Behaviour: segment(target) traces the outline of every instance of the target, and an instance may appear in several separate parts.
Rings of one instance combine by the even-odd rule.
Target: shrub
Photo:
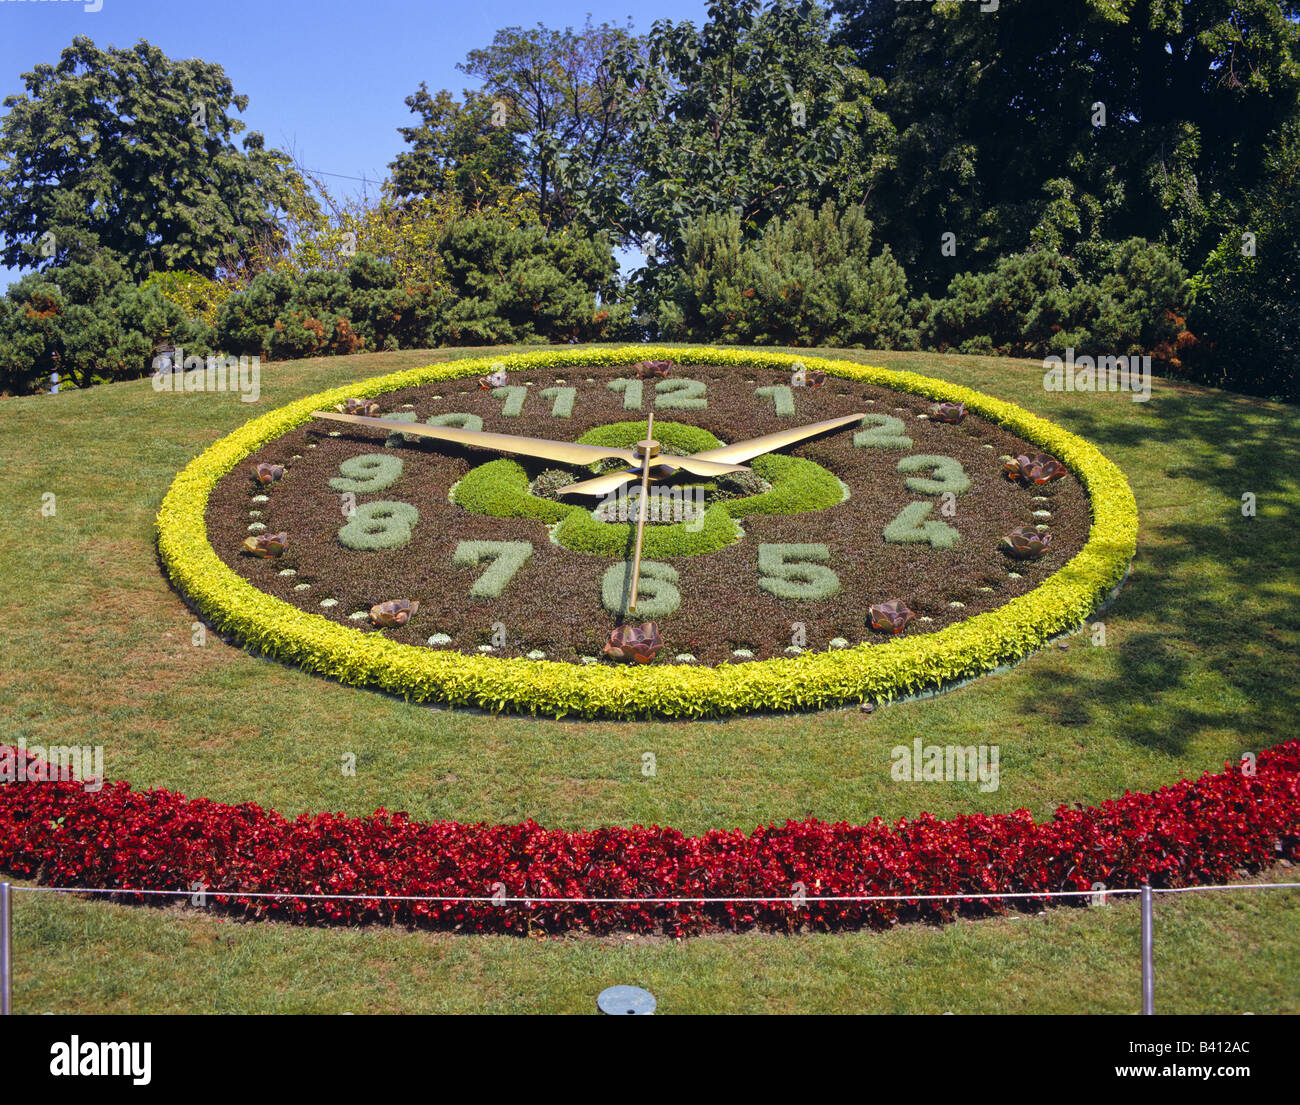
[[[245,289],[230,296],[219,309],[215,323],[216,339],[224,351],[283,359],[435,344],[443,295],[426,286],[403,287],[393,266],[361,254],[340,270],[319,270],[296,276],[288,271],[270,270],[257,274]]]
[[[872,226],[860,207],[851,207],[839,214],[829,202],[818,213],[805,206],[795,208],[787,218],[771,220],[755,243],[743,244],[739,220],[733,213],[707,215],[688,224],[683,234],[684,252],[678,267],[663,278],[661,302],[655,305],[660,337],[676,340],[706,340],[802,346],[829,345],[887,348],[909,347],[914,340],[907,330],[907,277],[886,246],[873,255]]]
[[[186,355],[211,353],[211,330],[200,320],[189,319],[181,308],[152,288],[136,288],[116,262],[106,259],[94,264],[71,264],[23,277],[0,302],[0,392],[26,394],[41,389],[52,373],[59,373],[60,384],[81,387],[117,380],[137,379],[149,372],[156,345],[166,337],[185,348]]]
[[[929,815],[857,826],[810,819],[688,836],[673,828],[611,826],[576,832],[543,828],[531,821],[509,826],[415,821],[402,812],[353,817],[337,813],[302,814],[292,820],[252,803],[233,806],[158,788],[141,792],[118,780],[90,793],[78,781],[48,781],[25,750],[0,747],[0,766],[16,779],[20,760],[27,780],[0,784],[0,870],[50,886],[121,888],[124,901],[157,901],[131,892],[207,888],[213,908],[234,914],[331,925],[382,923],[466,932],[538,933],[626,931],[684,936],[714,931],[887,929],[901,922],[940,923],[1022,909],[1040,910],[1054,899],[1002,897],[1107,887],[1111,891],[1216,884],[1300,855],[1300,740],[1260,752],[1252,775],[1236,764],[1147,793],[1126,793],[1097,807],[1060,806],[1042,823],[1025,811],[938,820]],[[620,682],[642,675],[682,679],[690,674],[675,666],[664,672],[618,672]],[[807,902],[791,901],[791,885],[812,887]],[[499,906],[488,899],[498,884],[514,902]],[[925,899],[927,895],[971,895],[964,901]],[[287,895],[251,898],[240,891]]]
[[[534,518],[547,523],[559,522],[576,509],[575,505],[544,498],[530,493],[528,477],[523,467],[515,461],[503,458],[474,466],[452,489],[451,500],[469,512],[503,518]]]
[[[689,455],[718,448],[721,444],[720,440],[707,430],[700,427],[669,421],[657,421],[655,427],[655,438],[669,451],[682,455]],[[579,443],[610,448],[630,448],[639,441],[645,439],[648,432],[648,420],[643,419],[639,421],[623,421],[594,427],[577,439]]]
[[[1135,238],[1113,245],[1094,279],[1070,283],[1065,257],[1041,248],[1001,258],[990,271],[954,276],[943,299],[924,298],[913,304],[921,347],[944,352],[1043,357],[1073,348],[1077,354],[1126,356],[1148,354],[1167,367],[1178,368],[1176,354],[1192,340],[1184,325],[1185,273],[1164,247]]]
[[[770,454],[753,459],[749,464],[753,471],[770,483],[770,490],[755,495],[726,501],[726,506],[731,515],[737,518],[753,514],[790,514],[823,509],[836,505],[844,499],[844,490],[838,479],[825,468],[807,459],[779,454]]]
[[[155,290],[165,299],[179,307],[187,318],[213,326],[220,307],[233,291],[231,287],[216,280],[191,271],[155,271],[140,286],[146,290]]]
[[[588,236],[571,227],[551,233],[538,224],[520,226],[499,217],[479,213],[448,224],[437,244],[446,270],[451,298],[443,317],[443,340],[452,344],[494,344],[557,341],[597,341],[624,335],[630,316],[627,308],[617,302],[617,266],[609,240],[603,232]]]

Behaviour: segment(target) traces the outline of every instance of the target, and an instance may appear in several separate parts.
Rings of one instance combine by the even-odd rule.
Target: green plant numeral
[[[492,389],[491,394],[494,398],[504,399],[502,413],[503,417],[518,417],[522,414],[523,406],[528,394],[527,388],[520,386],[506,386]]]
[[[418,510],[410,504],[394,501],[375,501],[358,506],[338,534],[338,540],[344,547],[359,551],[374,551],[403,547],[410,541],[413,527],[418,520]]]
[[[868,414],[863,417],[861,424],[867,428],[854,434],[853,443],[854,447],[890,449],[906,449],[912,447],[912,439],[906,435],[906,427],[902,420],[895,417],[881,414]]]
[[[607,388],[612,391],[623,393],[623,410],[641,410],[643,403],[643,381],[639,379],[616,379],[607,383]]]
[[[838,591],[840,584],[834,572],[822,563],[830,559],[829,547],[824,544],[759,544],[757,555],[760,587],[779,598],[786,599],[820,599],[828,597]]]
[[[470,587],[469,596],[477,598],[499,598],[506,587],[532,554],[533,546],[528,542],[506,542],[482,540],[471,540],[458,543],[452,558],[452,565],[460,567],[474,567],[486,560],[491,560],[489,567]]]
[[[678,378],[671,378],[658,381],[655,386],[655,409],[703,409],[707,407],[705,382]]]
[[[384,444],[386,448],[399,448],[413,439],[398,431],[393,431],[388,434]],[[400,411],[383,414],[385,420],[408,422],[414,423],[417,417],[414,411]]]
[[[568,418],[572,415],[576,393],[576,387],[553,387],[543,390],[539,393],[542,398],[554,400],[551,412],[552,417],[561,418]]]
[[[385,454],[362,454],[342,460],[339,469],[341,476],[330,479],[329,485],[332,489],[340,492],[369,493],[385,490],[399,479],[403,470],[403,461],[398,457]]]
[[[482,431],[483,421],[479,415],[468,413],[446,413],[432,416],[425,420],[426,425],[438,427],[454,427],[468,429],[474,431]],[[385,446],[390,448],[397,447],[420,439],[412,435],[395,431],[386,438]],[[386,419],[415,422],[417,416],[412,412],[396,412],[384,416]]]
[[[792,387],[785,385],[773,385],[755,388],[755,394],[761,397],[773,399],[776,413],[778,417],[793,417],[796,413]]]
[[[941,495],[947,493],[959,495],[970,489],[971,481],[958,460],[950,457],[934,455],[912,455],[899,461],[897,469],[900,473],[909,473],[932,469],[932,474],[929,478],[916,476],[905,479],[905,487],[911,492],[929,495]]]
[[[890,544],[904,544],[927,543],[935,548],[948,549],[958,545],[960,535],[956,529],[944,522],[927,520],[934,503],[916,500],[902,510],[883,530],[883,539]]]
[[[681,594],[676,585],[679,577],[676,568],[662,562],[642,559],[638,582],[636,609],[630,613],[640,619],[666,618],[676,612],[681,603]],[[632,572],[632,562],[620,562],[611,565],[604,574],[601,585],[602,604],[608,612],[617,616],[628,615]]]

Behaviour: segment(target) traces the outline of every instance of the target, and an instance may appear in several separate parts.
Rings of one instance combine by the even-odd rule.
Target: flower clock
[[[205,452],[178,476],[159,513],[159,544],[167,572],[202,615],[252,648],[347,683],[380,688],[420,701],[563,716],[704,716],[881,701],[963,680],[1018,659],[1081,623],[1121,580],[1135,548],[1135,503],[1123,474],[1089,443],[1011,404],[932,378],[825,359],[721,350],[634,347],[462,360],[369,380],[299,401],[255,419]]]
[[[219,629],[253,649],[330,678],[444,705],[589,717],[704,716],[878,702],[970,678],[1025,656],[1084,621],[1123,579],[1137,540],[1136,504],[1123,474],[1091,444],[1016,406],[937,379],[834,360],[726,350],[632,347],[451,361],[311,396],[255,419],[204,452],[175,479],[157,518],[161,561],[186,598]],[[537,826],[413,822],[404,814],[283,816],[113,781],[93,793],[70,781],[0,787],[0,868],[51,883],[166,891],[202,883],[221,907],[326,924],[390,921],[462,931],[663,931],[842,929],[1004,911],[1000,895],[1205,882],[1300,853],[1300,744],[1261,753],[1258,763],[1087,808],[1064,806],[1042,824],[1025,812],[854,826],[810,820],[688,837],[671,828],[609,827],[571,833]],[[973,894],[964,904],[910,896]],[[0,766],[26,755],[0,746]]]

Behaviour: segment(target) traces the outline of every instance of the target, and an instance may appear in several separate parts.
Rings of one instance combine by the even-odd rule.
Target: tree
[[[0,260],[11,267],[30,268],[114,256],[136,279],[156,269],[190,269],[212,276],[231,243],[242,243],[258,230],[275,233],[277,211],[294,176],[282,151],[266,149],[261,133],[248,133],[239,148],[232,139],[246,128],[231,112],[246,110],[248,98],[235,93],[221,66],[196,59],[173,61],[143,39],[134,48],[99,50],[89,38],[77,36],[55,65],[42,64],[22,76],[27,92],[4,100],[8,112],[0,126]]]
[[[410,149],[399,152],[389,167],[392,175],[386,191],[396,200],[454,195],[466,208],[475,209],[492,206],[516,194],[524,185],[524,171],[520,153],[509,130],[493,123],[494,103],[483,94],[466,90],[463,101],[456,101],[446,89],[432,96],[424,82],[404,103],[421,119],[418,125],[398,129]]]
[[[1138,236],[1170,246],[1183,265],[1194,266],[1218,238],[1225,212],[1260,177],[1270,134],[1300,106],[1300,37],[1295,0],[1183,0],[1073,0],[1061,3],[1002,0],[994,13],[972,3],[897,3],[893,0],[834,0],[842,19],[837,40],[854,48],[859,62],[888,83],[885,106],[899,128],[897,163],[875,194],[871,210],[910,273],[933,292],[957,273],[1027,249],[1049,210],[1061,235],[1056,247],[1066,253],[1091,236],[1116,241]],[[941,236],[950,231],[958,238],[956,255],[940,252]]]
[[[616,109],[612,78],[604,60],[614,46],[631,40],[627,31],[611,24],[592,25],[589,17],[580,30],[510,27],[497,32],[491,46],[471,51],[459,69],[483,82],[480,90],[467,92],[459,103],[445,89],[432,96],[424,83],[405,103],[422,119],[419,125],[398,130],[411,148],[399,153],[391,165],[395,197],[432,195],[447,186],[447,173],[469,208],[488,206],[506,193],[523,189],[531,196],[543,226],[565,226],[579,214],[569,194],[571,183],[619,164],[624,130]]]
[[[604,223],[616,227],[624,241],[644,248],[654,264],[670,263],[682,255],[685,224],[702,216],[734,211],[746,238],[756,237],[767,222],[802,203],[814,205],[830,197],[842,205],[864,200],[889,157],[889,120],[874,106],[884,89],[856,66],[850,51],[831,46],[828,11],[811,0],[778,0],[766,8],[757,0],[710,4],[706,24],[656,22],[642,45],[620,44],[614,55],[619,111],[629,127],[628,153],[629,177],[617,193],[607,186],[592,197]]]
[[[1194,302],[1188,321],[1204,341],[1207,355],[1193,359],[1192,372],[1207,383],[1294,401],[1300,400],[1300,124],[1291,122],[1278,133],[1261,180],[1242,203],[1240,213],[1190,282]]]
[[[606,23],[593,27],[589,16],[581,29],[552,30],[539,23],[535,29],[507,28],[498,32],[490,47],[472,51],[458,68],[483,81],[483,95],[492,99],[495,110],[503,109],[503,124],[518,144],[526,184],[537,198],[539,217],[546,226],[566,226],[578,214],[569,193],[572,182],[622,165],[626,126],[618,110],[613,77],[606,58],[615,49],[633,42],[629,30]]]

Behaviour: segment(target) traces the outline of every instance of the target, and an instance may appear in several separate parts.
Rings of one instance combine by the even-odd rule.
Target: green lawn
[[[856,710],[687,724],[538,721],[435,710],[336,685],[249,656],[210,635],[202,648],[191,644],[192,616],[162,578],[152,543],[152,520],[173,474],[210,442],[270,406],[354,379],[483,350],[438,350],[265,365],[260,404],[242,404],[236,395],[158,394],[144,381],[49,397],[4,400],[0,460],[9,472],[0,517],[0,619],[6,642],[0,681],[6,740],[104,745],[107,775],[226,801],[254,800],[282,811],[404,809],[416,817],[509,822],[527,817],[557,828],[654,821],[694,832],[811,815],[833,820],[1026,808],[1043,818],[1060,802],[1091,802],[1200,773],[1294,735],[1300,583],[1295,517],[1300,507],[1300,418],[1294,408],[1158,381],[1149,404],[1121,395],[1045,394],[1036,362],[923,354],[836,354],[942,376],[1019,403],[1098,443],[1130,476],[1144,524],[1130,581],[1105,617],[1106,645],[1096,648],[1085,635],[954,693],[861,715]],[[690,942],[461,940],[395,932],[327,932],[221,923],[187,914],[21,896],[18,954],[42,957],[40,972],[20,976],[20,1008],[380,1008],[587,1009],[594,982],[615,976],[645,980],[671,1008],[851,1009],[860,1007],[927,1010],[1129,1009],[1135,989],[1135,913],[1127,906],[954,927],[830,938],[719,937]],[[1182,943],[1170,1007],[1300,1009],[1295,891],[1160,905]],[[888,750],[922,735],[928,743],[998,743],[1002,787],[985,795],[973,785],[893,783]],[[1241,516],[1242,493],[1256,495],[1258,517]],[[644,752],[655,752],[658,775],[641,775]],[[355,778],[339,770],[347,752],[358,756]],[[41,517],[44,493],[56,495],[57,514]]]

